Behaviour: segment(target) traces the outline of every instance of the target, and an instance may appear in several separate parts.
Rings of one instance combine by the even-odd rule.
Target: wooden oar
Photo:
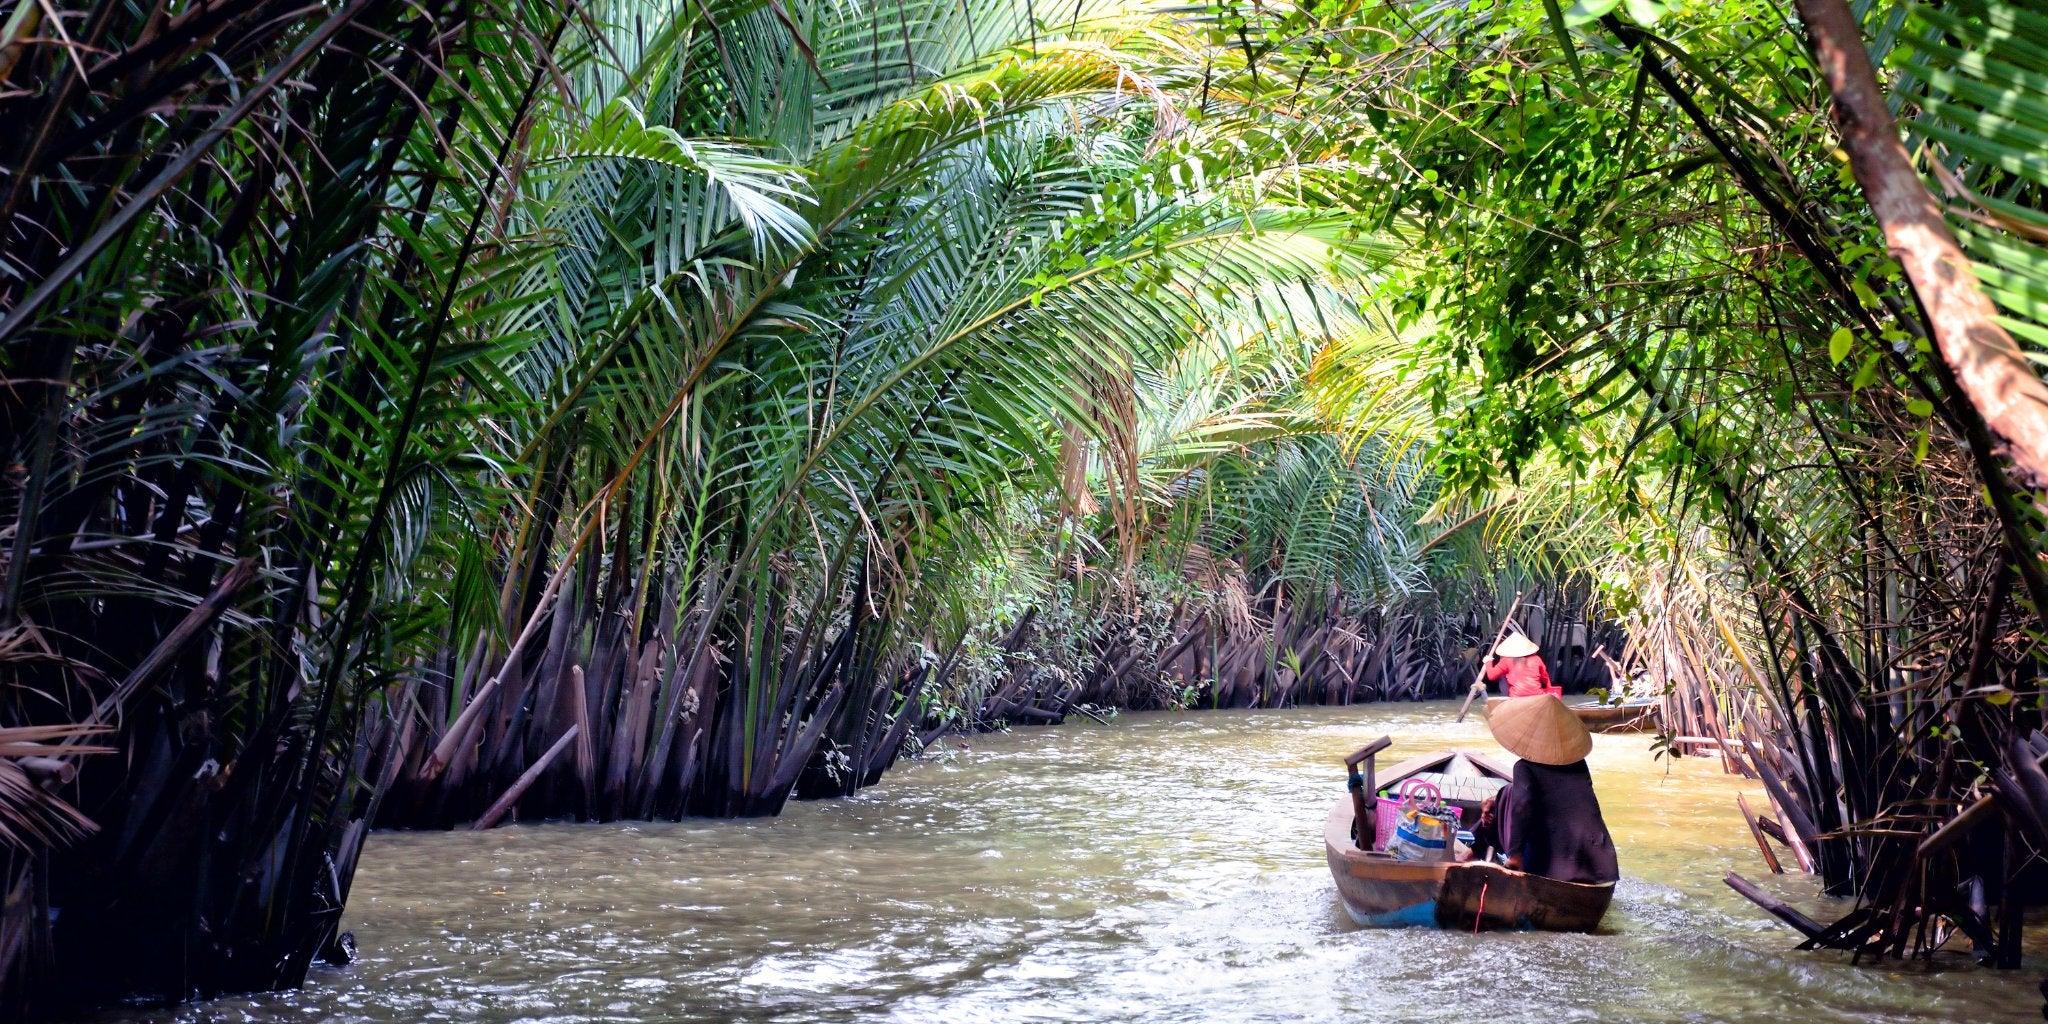
[[[1514,625],[1514,614],[1523,595],[1522,592],[1517,592],[1495,638],[1482,655],[1480,669],[1456,719],[1459,724],[1465,720],[1472,702],[1483,690],[1485,670],[1485,657],[1498,647],[1507,630]]]

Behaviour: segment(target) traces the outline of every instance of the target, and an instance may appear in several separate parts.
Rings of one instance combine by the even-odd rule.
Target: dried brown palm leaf
[[[59,724],[35,726],[0,727],[0,758],[12,758],[46,756],[68,756],[90,754],[110,753],[114,748],[101,746],[84,746],[72,741],[109,732],[111,728],[105,725]]]
[[[108,731],[104,727],[73,724],[0,728],[0,843],[29,853],[71,841],[95,831],[97,826],[76,808],[55,794],[46,781],[50,773],[33,771],[21,758],[49,759],[52,755],[72,755],[110,752],[108,747],[65,745],[61,742]]]

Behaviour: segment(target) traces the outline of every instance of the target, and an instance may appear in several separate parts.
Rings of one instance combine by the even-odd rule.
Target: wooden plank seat
[[[1442,798],[1453,803],[1476,806],[1508,785],[1508,781],[1500,778],[1475,775],[1447,775],[1441,772],[1425,771],[1415,773],[1408,778],[1431,783],[1437,787]],[[1398,797],[1398,786],[1391,791],[1383,791],[1383,796]]]

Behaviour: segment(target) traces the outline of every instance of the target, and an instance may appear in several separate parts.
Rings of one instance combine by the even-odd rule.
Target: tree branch
[[[1817,64],[1834,98],[1832,111],[1855,177],[1881,227],[1892,255],[1899,259],[1927,315],[1937,352],[1992,431],[2004,440],[2024,482],[2032,487],[2048,486],[2048,387],[2035,375],[2017,344],[1996,321],[1996,309],[1985,295],[1934,197],[1925,187],[1904,146],[1863,42],[1857,19],[1844,0],[1797,0],[1796,6],[1807,31]]]

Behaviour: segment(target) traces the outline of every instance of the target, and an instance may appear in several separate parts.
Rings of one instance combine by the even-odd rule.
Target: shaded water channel
[[[1726,890],[1719,878],[1730,869],[1758,879],[1764,870],[1732,801],[1748,785],[1704,759],[1653,763],[1643,736],[1599,736],[1592,763],[1626,876],[1599,936],[1357,930],[1338,908],[1319,841],[1325,811],[1344,792],[1337,758],[1383,732],[1397,741],[1382,764],[1443,746],[1495,749],[1477,718],[1453,726],[1453,706],[1401,704],[1345,708],[1141,715],[957,741],[851,800],[793,805],[783,818],[746,822],[516,827],[481,833],[378,834],[366,852],[347,916],[363,954],[350,968],[318,971],[306,990],[106,1019],[190,1021],[788,1022],[1446,1022],[1681,1021],[2014,1021],[2038,1019],[2040,956],[2016,973],[1949,964],[1852,967],[1842,955],[1791,952],[1796,936]]]

